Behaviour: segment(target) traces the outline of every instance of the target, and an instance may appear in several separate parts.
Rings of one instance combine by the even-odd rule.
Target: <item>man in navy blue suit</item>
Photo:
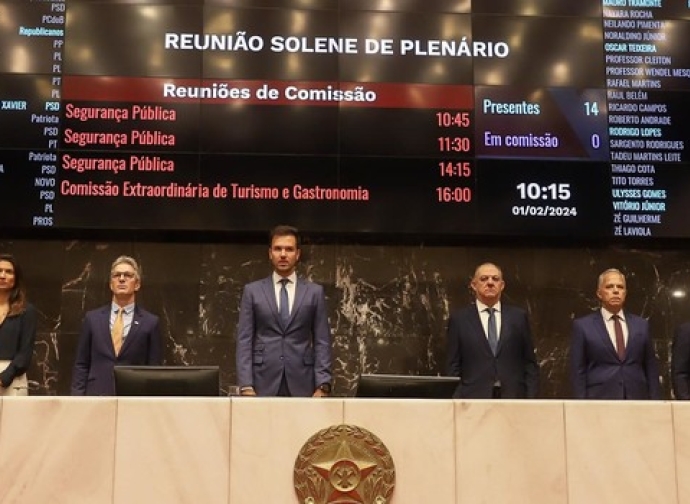
[[[449,375],[461,377],[461,382],[454,394],[454,398],[489,399],[535,398],[538,394],[539,382],[539,367],[537,363],[527,313],[523,309],[500,302],[505,285],[501,269],[493,263],[484,263],[477,267],[470,285],[475,294],[475,302],[450,315],[447,334],[447,370]]]
[[[633,400],[660,399],[659,368],[650,334],[648,320],[623,310],[627,293],[625,276],[618,269],[608,269],[599,276],[596,294],[601,303],[600,309],[573,321],[570,352],[573,394],[576,399],[629,399]]]
[[[115,395],[115,390],[113,369],[115,365],[159,365],[162,361],[162,345],[159,327],[159,318],[138,306],[135,302],[137,293],[142,285],[139,266],[134,258],[127,256],[120,256],[112,263],[110,275],[110,287],[113,294],[111,303],[100,308],[87,312],[83,322],[73,372],[71,390],[72,395]]]
[[[672,348],[671,374],[673,390],[675,399],[682,400],[690,400],[690,322],[685,322],[677,327],[674,333]]]
[[[273,272],[269,277],[245,285],[241,300],[237,334],[236,358],[237,362],[237,378],[241,395],[311,397],[324,397],[331,393],[331,336],[323,286],[297,277],[296,268],[301,253],[298,229],[288,226],[278,226],[271,231],[268,255],[273,267]]]
[[[685,322],[677,327],[674,333],[672,345],[672,352],[671,371],[672,385],[675,399],[682,400],[690,400],[690,322]]]

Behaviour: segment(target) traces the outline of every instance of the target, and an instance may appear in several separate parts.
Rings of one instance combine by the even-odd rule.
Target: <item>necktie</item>
[[[288,293],[286,287],[290,280],[284,278],[280,280],[281,285],[280,294],[280,303],[279,310],[281,319],[283,322],[287,322],[290,316],[289,303]]]
[[[124,326],[123,314],[124,312],[123,308],[119,308],[114,322],[112,328],[111,333],[115,354],[118,355],[121,349],[122,345]]]
[[[622,361],[625,359],[625,345],[622,326],[618,315],[613,315],[614,326],[614,330],[616,341],[616,348],[619,359]]]
[[[497,352],[498,342],[497,328],[495,313],[495,308],[487,308],[485,311],[489,312],[488,324],[488,341],[492,351],[495,356]]]

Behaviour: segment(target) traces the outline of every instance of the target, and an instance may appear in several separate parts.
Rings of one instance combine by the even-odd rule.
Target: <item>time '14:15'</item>
[[[470,177],[472,174],[472,166],[470,162],[466,161],[459,162],[449,161],[440,161],[438,165],[440,172],[440,177]]]

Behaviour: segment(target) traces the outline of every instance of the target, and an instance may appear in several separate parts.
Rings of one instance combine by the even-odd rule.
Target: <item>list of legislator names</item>
[[[665,176],[671,171],[679,172],[679,164],[688,163],[687,142],[681,126],[690,111],[688,90],[690,81],[690,61],[685,51],[679,51],[679,47],[688,47],[687,40],[690,35],[690,24],[679,16],[679,3],[666,0],[603,0],[604,38],[612,186],[614,236],[661,236],[669,208],[670,187],[666,181],[679,179]]]

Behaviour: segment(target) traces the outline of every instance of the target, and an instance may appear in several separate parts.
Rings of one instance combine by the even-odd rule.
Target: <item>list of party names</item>
[[[690,23],[664,19],[664,0],[603,0],[606,82],[607,90],[613,214],[613,232],[615,236],[653,236],[664,223],[665,214],[668,210],[668,188],[661,181],[661,175],[678,164],[688,162],[687,146],[677,126],[681,124],[685,116],[683,86],[687,87],[690,70],[672,51],[671,36],[678,37],[678,31],[690,30]]]
[[[0,88],[0,120],[3,137],[0,141],[0,178],[4,190],[25,195],[20,208],[12,208],[8,214],[15,220],[4,224],[40,227],[52,227],[54,223],[54,203],[56,199],[60,126],[62,70],[66,8],[64,0],[50,0],[28,4],[19,3],[6,5],[8,19],[16,20],[16,24],[6,27],[8,31],[2,34],[5,53],[0,70],[4,86]],[[27,178],[27,168],[30,174]]]

